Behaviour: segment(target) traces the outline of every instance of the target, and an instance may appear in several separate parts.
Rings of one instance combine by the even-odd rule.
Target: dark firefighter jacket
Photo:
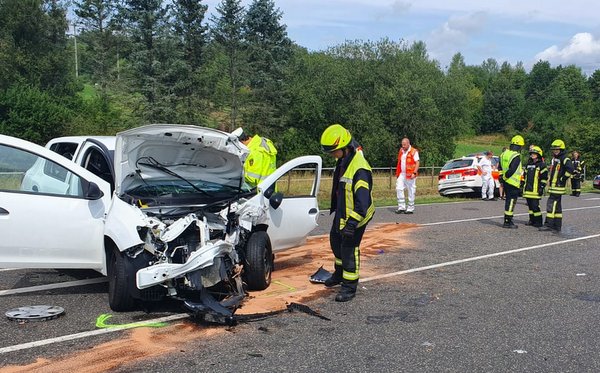
[[[566,155],[566,153],[563,149],[559,154],[552,159],[549,171],[548,186],[548,192],[552,194],[565,194],[566,190],[565,186],[568,178],[572,176],[573,172],[573,165],[570,159]]]
[[[583,160],[582,162],[580,158],[578,159],[573,159],[572,162],[574,171],[572,177],[575,179],[583,179],[583,166],[585,162]]]
[[[373,187],[371,168],[364,156],[362,151],[351,148],[351,152],[345,157],[338,160],[334,172],[330,213],[335,212],[334,221],[334,226],[340,231],[348,224],[352,224],[356,227],[360,227],[367,224],[371,219],[374,213],[375,209],[372,197],[372,185]]]
[[[524,178],[523,197],[537,199],[541,199],[545,187],[547,182],[548,174],[548,170],[544,161],[539,157],[535,162],[533,158],[529,158],[524,170]]]

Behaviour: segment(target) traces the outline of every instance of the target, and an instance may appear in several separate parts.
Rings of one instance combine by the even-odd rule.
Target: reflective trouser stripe
[[[556,209],[558,201],[554,201],[551,206],[552,206],[550,210],[547,213],[547,218],[552,218],[556,217]],[[562,213],[561,216],[562,218]]]
[[[342,259],[335,257],[335,263],[333,264],[341,266],[342,264]]]
[[[343,279],[351,281],[354,281],[359,279],[359,265],[360,267],[359,249],[357,245],[354,249],[354,254],[353,252],[355,267],[355,271],[353,272],[343,270],[343,276],[342,274]]]
[[[505,211],[505,215],[509,216],[513,216],[514,206],[515,200],[510,200],[509,206],[508,210]]]

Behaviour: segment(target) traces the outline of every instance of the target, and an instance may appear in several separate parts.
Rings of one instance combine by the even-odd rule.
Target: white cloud
[[[462,48],[469,43],[471,36],[479,32],[486,26],[487,14],[481,11],[464,16],[453,16],[440,27],[432,31],[426,43],[431,56],[435,58],[446,58]]]
[[[561,64],[566,65],[571,64],[575,64],[582,67],[587,71],[594,70],[600,67],[600,39],[596,38],[590,33],[578,33],[571,38],[568,43],[561,48],[556,45],[554,45],[539,53],[535,56],[536,60],[545,60],[555,64]]]

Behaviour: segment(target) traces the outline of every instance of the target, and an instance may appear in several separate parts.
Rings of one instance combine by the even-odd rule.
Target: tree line
[[[200,125],[230,131],[241,125],[248,132],[264,135],[275,141],[281,162],[303,154],[320,154],[319,134],[332,122],[346,125],[363,146],[372,165],[380,167],[394,165],[401,138],[407,137],[420,149],[423,165],[440,165],[454,154],[455,139],[489,133],[522,134],[526,140],[547,150],[552,139],[563,138],[569,149],[581,151],[590,170],[600,170],[600,69],[588,76],[577,66],[552,66],[548,61],[538,61],[528,73],[523,65],[489,59],[478,65],[467,65],[459,52],[446,69],[428,55],[425,43],[399,40],[350,41],[319,51],[310,51],[290,39],[280,11],[273,0],[254,0],[246,7],[238,0],[222,0],[211,13],[202,0],[77,0],[70,2],[55,0],[0,0],[0,132],[40,143],[57,136],[82,134],[107,135],[148,123],[176,123]]]

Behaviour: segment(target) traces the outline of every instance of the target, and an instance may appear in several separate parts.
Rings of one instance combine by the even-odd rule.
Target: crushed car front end
[[[191,126],[167,125],[152,125],[134,129],[118,134],[115,154],[116,194],[106,220],[106,234],[115,244],[114,260],[110,260],[107,266],[109,284],[115,290],[109,297],[112,309],[122,310],[130,307],[137,301],[158,300],[165,296],[181,300],[192,314],[230,317],[240,305],[245,295],[242,281],[243,263],[240,250],[248,233],[255,227],[266,223],[268,206],[243,184],[243,162],[248,151],[235,136],[216,130]],[[123,286],[131,291],[118,291],[117,286]]]

